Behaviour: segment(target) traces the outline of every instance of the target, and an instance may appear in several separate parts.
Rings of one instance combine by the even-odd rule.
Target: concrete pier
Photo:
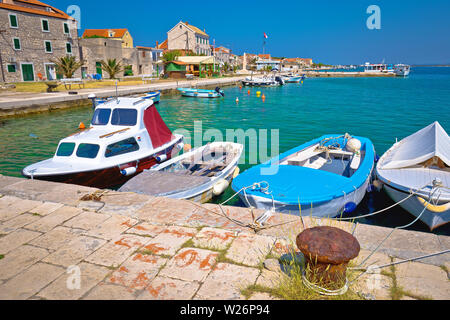
[[[281,214],[273,216],[264,230],[254,230],[245,226],[253,222],[250,210],[246,208],[223,207],[224,211],[214,204],[201,205],[187,201],[153,197],[129,193],[122,193],[78,186],[4,176],[0,176],[0,299],[84,299],[91,300],[138,299],[213,300],[252,299],[265,300],[278,298],[256,290],[244,296],[242,290],[250,286],[273,288],[284,275],[276,258],[295,250],[295,237],[305,228],[320,225],[332,225],[354,233],[363,250],[357,259],[360,263],[392,230],[387,228],[358,224],[355,229],[353,224],[322,219],[302,218]],[[396,296],[402,299],[450,299],[450,284],[448,276],[450,253],[423,260],[402,264],[378,274],[366,274],[350,287],[364,299],[393,299],[392,292],[402,292]],[[450,237],[411,231],[397,230],[364,266],[379,265],[440,251],[450,248]],[[261,211],[255,210],[254,216],[261,215]],[[78,275],[82,282],[76,282]]]

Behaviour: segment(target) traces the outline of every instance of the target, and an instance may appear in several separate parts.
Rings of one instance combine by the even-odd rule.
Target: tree
[[[62,74],[65,78],[72,78],[74,73],[80,68],[84,65],[84,61],[77,61],[75,56],[65,56],[55,59],[51,60],[51,62],[55,64],[56,70],[58,74]]]
[[[175,61],[177,57],[179,57],[181,55],[180,51],[176,50],[172,50],[174,51],[168,51],[162,55],[162,61],[166,64],[172,61]]]
[[[115,59],[107,59],[107,61],[101,61],[102,70],[108,73],[111,80],[112,79],[116,79],[116,75],[120,73],[124,70],[124,67],[122,65],[122,61],[119,61],[119,62]]]

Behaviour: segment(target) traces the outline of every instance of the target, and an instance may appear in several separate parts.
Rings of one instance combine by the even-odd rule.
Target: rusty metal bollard
[[[331,287],[335,284],[345,282],[348,263],[359,255],[360,250],[360,246],[357,240],[350,234],[338,228],[323,226],[308,229],[299,234],[296,241],[299,249],[305,257],[307,265],[311,271],[308,280],[316,283],[320,281],[323,285]]]

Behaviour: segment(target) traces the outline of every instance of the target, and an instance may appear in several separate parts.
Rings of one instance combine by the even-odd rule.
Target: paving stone
[[[99,211],[104,207],[104,203],[100,201],[82,201],[76,206],[86,211],[90,211],[95,212]]]
[[[263,269],[257,280],[256,284],[262,286],[270,288],[274,288],[277,287],[286,276],[279,270],[277,272],[264,269]]]
[[[158,276],[151,283],[145,290],[143,293],[138,296],[137,300],[190,300],[198,289],[200,284],[196,282],[186,281],[179,280],[166,277]]]
[[[2,195],[0,193],[0,208],[3,208],[8,206],[14,203],[22,200],[23,199],[14,196]],[[0,176],[0,182],[2,177],[3,176]]]
[[[19,274],[15,277],[3,284],[0,288],[0,300],[24,300],[29,298],[38,292],[44,287],[61,275],[66,269],[59,267],[43,263],[37,263],[24,272]]]
[[[151,239],[134,235],[122,235],[117,238],[112,240],[108,243],[103,246],[85,259],[88,262],[109,267],[117,267],[125,261],[131,254],[135,252],[146,244]]]
[[[249,286],[254,284],[260,272],[258,269],[248,267],[244,267],[225,263],[219,263],[214,268],[214,269],[205,280],[196,295],[194,299],[209,300],[235,300],[242,299],[241,290]]]
[[[276,298],[267,293],[264,293],[259,292],[252,294],[250,298],[247,300],[265,301],[278,300],[280,300]]]
[[[155,237],[158,235],[168,227],[163,226],[155,225],[145,222],[136,225],[128,230],[127,231],[126,233],[133,234],[137,234],[142,236]]]
[[[36,214],[37,214],[41,216],[45,216],[59,209],[64,206],[64,204],[51,202],[44,202],[43,204],[34,208],[28,211],[31,213]]]
[[[16,216],[16,217],[2,223],[0,223],[0,234],[7,234],[12,232],[36,221],[40,219],[42,217],[26,213]]]
[[[87,295],[83,297],[83,300],[136,300],[136,292],[129,292],[130,289],[121,286],[110,284],[101,283],[93,288]]]
[[[395,271],[397,279],[397,284],[405,290],[411,293],[424,297],[428,297],[437,300],[450,300],[450,281],[448,281],[447,273],[439,267],[427,264],[415,262],[409,262],[401,264],[395,266]],[[401,260],[395,259],[396,262]]]
[[[383,253],[379,252],[377,252],[370,257],[367,261],[365,261],[367,257],[371,254],[372,254],[372,251],[368,250],[362,249],[358,257],[352,261],[353,266],[358,266],[363,262],[365,263],[361,266],[363,267],[376,266],[381,266],[389,264],[392,262],[391,258],[387,255]]]
[[[30,244],[34,246],[45,248],[51,250],[56,250],[68,244],[76,238],[82,234],[83,230],[78,229],[74,229],[60,226],[54,229],[31,241]]]
[[[107,268],[87,263],[82,263],[78,265],[80,273],[80,284],[79,289],[73,287],[72,278],[74,274],[68,270],[48,286],[39,292],[36,296],[49,300],[74,300],[79,299],[87,292],[102,281],[111,271]]]
[[[42,233],[27,230],[23,229],[19,229],[1,238],[0,239],[0,251],[2,254],[6,254],[22,245],[27,243],[33,239],[39,237]]]
[[[276,272],[277,272],[281,271],[281,267],[280,263],[278,259],[268,259],[263,262],[263,264],[264,268],[269,271]]]
[[[2,188],[12,185],[16,183],[21,182],[25,179],[24,178],[20,178],[8,176],[0,175],[0,193]]]
[[[55,211],[35,222],[27,226],[27,229],[43,232],[47,232],[59,225],[83,212],[81,209],[73,207],[65,206]]]
[[[77,237],[56,251],[52,253],[43,260],[45,262],[66,267],[77,264],[83,259],[91,254],[100,247],[106,243],[106,240],[84,236],[77,236]]]
[[[110,216],[105,214],[100,214],[93,212],[89,211],[85,211],[64,223],[64,226],[75,228],[83,229],[85,230],[89,230],[93,229],[105,221],[110,218]]]
[[[80,199],[84,196],[99,191],[99,189],[91,188],[77,185],[56,183],[51,183],[50,189],[41,189],[46,191],[36,196],[36,200],[60,203],[70,206],[77,206],[81,202]]]
[[[368,300],[391,300],[390,288],[392,287],[393,283],[391,278],[387,276],[382,275],[380,269],[373,269],[364,274],[357,279],[356,282],[351,285],[350,289],[363,297]],[[359,271],[356,275],[360,275]]]
[[[181,227],[168,227],[162,231],[159,235],[149,241],[146,245],[143,250],[151,251],[152,254],[161,255],[166,255],[173,256],[181,247],[185,243],[190,239],[194,237],[197,231],[196,229]]]
[[[42,204],[42,202],[29,200],[25,200],[17,198],[19,200],[7,206],[3,207],[0,207],[0,222],[3,222],[11,219],[19,215],[29,211],[38,206]]]
[[[238,263],[244,264],[248,266],[256,266],[263,262],[275,243],[275,239],[271,237],[248,234],[240,234],[234,241],[231,246],[227,253],[226,258]]]
[[[140,209],[147,203],[153,200],[155,198],[150,196],[133,193],[120,193],[116,192],[116,193],[109,194],[109,193],[102,197],[102,201],[105,205],[99,212],[113,214],[118,214],[131,217],[136,217],[136,212]]]
[[[11,252],[2,259],[0,259],[0,280],[6,280],[21,272],[42,259],[50,253],[47,250],[27,245],[25,245],[18,248]]]
[[[193,240],[194,244],[199,247],[216,250],[222,250],[226,249],[237,236],[237,232],[233,231],[224,230],[224,229],[211,228],[207,227],[202,229],[195,237]]]
[[[126,231],[133,227],[138,221],[134,219],[128,217],[124,217],[116,215],[113,215],[102,223],[94,228],[90,230],[86,233],[87,235],[102,238],[108,240],[110,240],[119,236]]]
[[[160,269],[167,261],[167,259],[152,255],[148,255],[137,253],[132,256],[121,265],[118,270],[114,271],[107,281],[124,286],[125,286],[134,290],[142,290],[149,286],[150,282],[155,278]]]
[[[219,253],[206,250],[189,248],[184,248],[179,251],[167,264],[161,271],[160,275],[187,281],[203,281],[207,276],[216,262]]]
[[[198,210],[198,207],[189,201],[166,198],[156,198],[147,203],[140,209],[136,212],[135,217],[146,222],[154,223],[159,224],[167,224],[169,223],[179,225],[183,225],[187,219],[191,215]]]
[[[41,180],[36,180],[22,179],[16,183],[1,188],[1,193],[9,195],[14,196],[20,197],[24,199],[37,200],[41,200],[37,198],[44,193],[49,192],[54,192],[59,188],[61,184],[58,184]]]

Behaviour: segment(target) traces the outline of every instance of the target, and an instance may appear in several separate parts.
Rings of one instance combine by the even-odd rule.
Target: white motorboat
[[[140,98],[126,98],[120,97],[101,104],[95,109],[90,128],[76,133],[60,141],[56,152],[53,158],[39,162],[29,166],[22,170],[22,174],[28,178],[67,183],[99,188],[110,188],[120,186],[138,173],[172,157],[182,149],[183,135],[173,135],[160,116],[152,99]]]
[[[382,156],[377,165],[377,177],[383,184],[388,195],[396,202],[404,201],[400,205],[406,210],[429,226],[432,230],[449,222],[450,218],[450,138],[446,132],[439,123],[436,122],[397,143]]]
[[[367,73],[375,73],[373,74],[382,73],[386,73],[390,74],[394,73],[394,68],[392,65],[384,64],[385,63],[377,64],[372,64],[368,62],[363,66],[364,68],[364,72]]]
[[[394,66],[394,72],[396,75],[397,76],[405,77],[409,76],[410,72],[410,66],[408,65],[402,64],[398,64]]]
[[[243,86],[276,86],[283,85],[286,83],[285,82],[282,77],[278,76],[271,76],[255,77],[251,76],[242,81]]]
[[[173,159],[163,163],[141,173],[122,186],[118,191],[140,193],[155,196],[160,196],[179,199],[186,199],[203,203],[208,202],[214,196],[218,196],[226,190],[234,177],[236,177],[239,173],[238,163],[244,147],[240,144],[225,142],[214,142],[193,150]]]

